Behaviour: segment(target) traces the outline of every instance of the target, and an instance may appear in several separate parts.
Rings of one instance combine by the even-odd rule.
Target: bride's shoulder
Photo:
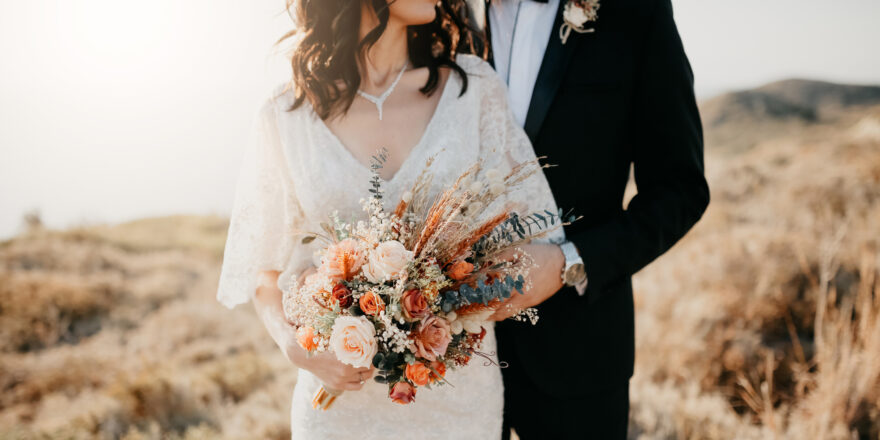
[[[456,63],[466,72],[468,79],[468,90],[474,89],[474,93],[482,97],[489,96],[495,96],[505,93],[506,85],[489,62],[478,56],[470,54],[459,54],[456,58]]]
[[[281,83],[273,87],[268,94],[264,96],[261,107],[261,112],[265,113],[270,111],[281,112],[286,111],[291,109],[295,100],[295,93],[293,85],[290,83]]]
[[[468,75],[481,76],[490,73],[494,74],[494,70],[490,64],[487,61],[480,57],[472,54],[457,54],[455,61]]]
[[[304,111],[305,106],[300,106],[293,110],[293,104],[295,100],[295,93],[293,87],[287,83],[283,83],[273,87],[268,95],[264,97],[262,102],[258,110],[258,118],[263,121],[275,125],[280,124],[282,120],[290,120],[289,118]]]
[[[467,75],[468,83],[468,90],[473,89],[476,94],[482,96],[487,94],[491,95],[496,94],[498,90],[503,90],[504,86],[503,80],[499,76],[490,63],[478,56],[470,54],[458,54],[456,57],[456,63],[464,70]]]
[[[271,92],[264,102],[264,107],[271,107],[277,109],[289,109],[292,107],[295,100],[295,91],[292,82],[287,82],[276,85],[271,91]]]

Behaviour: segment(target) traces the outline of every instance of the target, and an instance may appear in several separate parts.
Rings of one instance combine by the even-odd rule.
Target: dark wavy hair
[[[293,75],[290,87],[294,88],[295,98],[291,111],[309,100],[318,116],[325,120],[333,116],[345,114],[351,106],[361,82],[359,63],[365,60],[367,50],[375,44],[385,30],[389,19],[389,0],[287,0],[287,10],[295,20],[295,29],[283,36],[279,43],[293,37],[296,41],[291,60]],[[434,22],[408,27],[407,32],[409,58],[413,67],[427,67],[429,71],[428,82],[419,90],[428,97],[437,90],[439,79],[439,68],[444,65],[457,73],[463,80],[462,94],[467,90],[467,74],[454,60],[457,53],[471,53],[486,58],[487,45],[483,34],[470,24],[471,13],[465,0],[440,0],[435,8],[437,13]],[[359,36],[362,8],[364,4],[372,8],[379,22],[362,40]]]

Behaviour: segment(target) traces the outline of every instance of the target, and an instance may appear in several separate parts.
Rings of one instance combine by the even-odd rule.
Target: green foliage
[[[473,247],[475,254],[480,255],[485,254],[487,250],[506,244],[527,239],[543,231],[559,225],[565,225],[578,219],[571,211],[563,212],[561,208],[556,213],[546,210],[521,216],[514,212],[505,221],[500,224],[490,233],[480,239]]]
[[[473,288],[466,284],[463,284],[458,291],[450,291],[444,292],[441,304],[441,309],[447,313],[464,305],[480,303],[487,305],[494,299],[505,299],[509,298],[514,290],[518,291],[523,294],[524,279],[522,274],[515,279],[508,275],[504,279],[496,280],[490,284],[485,284],[485,278],[478,279],[477,287]]]
[[[370,167],[372,174],[370,182],[371,187],[369,191],[374,199],[381,200],[383,196],[382,186],[383,182],[379,172],[384,166],[387,160],[387,149],[381,148],[376,154],[371,157],[371,162]]]

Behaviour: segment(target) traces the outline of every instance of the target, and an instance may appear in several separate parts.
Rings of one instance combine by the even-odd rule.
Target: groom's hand
[[[519,247],[534,259],[535,266],[529,272],[525,294],[513,293],[510,298],[505,301],[489,319],[496,321],[501,321],[514,315],[520,311],[540,304],[549,298],[563,287],[561,276],[565,261],[562,251],[557,244],[541,243],[543,244],[528,244]]]

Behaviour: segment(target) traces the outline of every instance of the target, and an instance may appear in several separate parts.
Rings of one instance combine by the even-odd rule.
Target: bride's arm
[[[307,357],[305,352],[296,344],[295,328],[287,322],[282,309],[282,291],[277,287],[280,272],[298,273],[311,265],[310,251],[300,244],[293,232],[303,227],[304,216],[296,196],[279,135],[278,111],[275,100],[269,99],[261,109],[255,121],[251,141],[244,156],[228,233],[217,296],[217,300],[229,308],[252,301],[270,336],[293,364],[311,371],[327,385],[336,389],[352,390],[360,388],[360,375],[367,379],[369,370],[357,369],[341,363],[330,354]]]
[[[253,301],[257,313],[270,336],[285,356],[296,366],[308,370],[314,374],[328,387],[338,390],[358,390],[362,387],[361,380],[372,377],[372,368],[356,368],[340,362],[329,352],[310,356],[296,341],[296,327],[290,324],[286,319],[283,311],[282,300],[283,293],[277,286],[277,281],[280,274],[278,271],[264,271],[260,273]]]
[[[525,132],[516,122],[508,104],[506,88],[503,82],[488,64],[481,61],[473,68],[479,79],[480,144],[481,156],[484,162],[505,172],[518,164],[536,160],[533,148]],[[565,238],[563,230],[559,227],[548,234],[520,247],[535,261],[535,266],[529,273],[529,286],[525,295],[514,295],[490,318],[494,320],[505,320],[515,311],[541,304],[563,287],[561,275],[565,260],[559,245]],[[558,209],[544,173],[539,171],[509,193],[508,199],[519,206],[521,216],[546,210],[555,213]]]

